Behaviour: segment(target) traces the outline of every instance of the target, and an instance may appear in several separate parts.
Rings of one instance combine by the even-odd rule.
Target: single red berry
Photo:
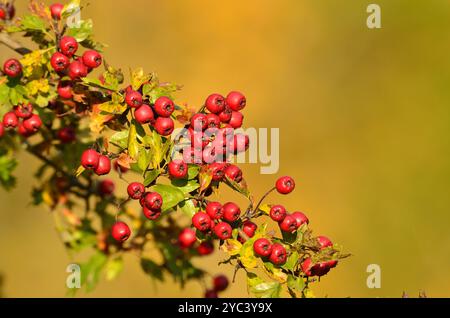
[[[141,106],[143,103],[143,99],[142,94],[136,91],[132,90],[131,90],[126,93],[126,95],[125,100],[128,106],[133,108],[137,108]]]
[[[125,242],[131,235],[131,231],[129,227],[126,223],[122,222],[117,222],[112,226],[111,233],[112,236],[116,241],[121,242]]]
[[[143,104],[135,111],[135,118],[138,123],[142,124],[146,124],[154,122],[154,115],[153,111],[149,105]]]
[[[242,93],[234,91],[233,91],[228,94],[228,95],[226,99],[226,104],[234,111],[239,111],[246,107],[246,98]]]
[[[81,159],[81,165],[86,169],[92,170],[96,169],[99,163],[100,154],[96,151],[92,149],[88,149],[83,152]]]
[[[178,240],[179,243],[182,248],[189,248],[193,246],[197,239],[196,238],[196,234],[194,230],[190,228],[187,228],[183,230],[182,231],[179,235]]]
[[[206,212],[212,219],[216,219],[217,220],[222,218],[223,216],[223,210],[222,205],[218,202],[209,202],[206,206]]]
[[[155,130],[161,135],[163,136],[167,136],[171,135],[174,130],[174,123],[172,119],[171,118],[159,117],[156,121],[154,125]]]
[[[152,210],[160,210],[162,207],[163,203],[163,199],[159,193],[155,192],[149,192],[144,194],[143,193],[141,200],[142,205]]]
[[[274,243],[272,247],[272,251],[269,257],[269,260],[275,265],[282,265],[286,263],[287,257],[286,248],[285,250],[284,246],[278,243]]]
[[[226,240],[232,237],[232,228],[228,223],[224,222],[219,222],[214,228],[214,232],[217,237],[222,240]]]
[[[17,132],[22,136],[26,138],[31,136],[32,134],[33,136],[33,133],[27,130],[23,124],[23,122],[19,122],[17,129]]]
[[[68,81],[60,81],[58,85],[57,90],[59,96],[64,99],[72,99],[73,95],[73,88],[72,90],[73,85],[72,82]]]
[[[6,113],[5,113],[3,117],[3,122],[4,128],[15,128],[18,126],[19,122],[18,118],[15,113],[16,112],[11,111]]]
[[[209,230],[211,226],[211,219],[209,215],[203,212],[197,212],[192,218],[192,225],[197,229],[200,231],[204,232]]]
[[[99,67],[102,63],[102,57],[100,53],[94,50],[88,50],[83,54],[82,58],[83,64],[89,68],[93,69]]]
[[[282,222],[285,218],[287,215],[286,209],[281,205],[273,205],[270,211],[270,218],[276,222]]]
[[[237,129],[242,127],[244,118],[243,114],[239,112],[233,111],[229,123],[228,123],[232,128]]]
[[[57,136],[61,143],[66,144],[74,142],[76,139],[76,133],[74,128],[72,127],[63,127],[57,132]]]
[[[218,116],[215,114],[208,114],[206,118],[207,124],[207,128],[211,129],[220,128],[221,121],[220,120],[219,116]]]
[[[328,247],[332,247],[333,245],[332,241],[327,237],[323,236],[318,236],[317,239],[318,242],[321,247],[321,249],[324,249]]]
[[[110,173],[111,169],[111,163],[110,159],[106,156],[104,155],[100,155],[99,158],[99,162],[97,166],[94,171],[97,175],[101,176],[102,175],[106,175]]]
[[[4,74],[12,78],[15,78],[21,75],[22,73],[22,66],[20,62],[16,59],[10,59],[6,60],[3,66],[3,70]]]
[[[134,200],[139,200],[145,192],[145,186],[141,183],[137,182],[133,182],[129,184],[127,188],[127,192],[130,198]]]
[[[232,149],[235,154],[240,153],[245,151],[248,150],[249,146],[249,136],[247,135],[241,134],[237,134],[233,136],[232,147],[229,148]]]
[[[300,227],[304,224],[309,224],[309,220],[305,214],[297,211],[291,214],[296,220],[298,228],[299,227]]]
[[[15,8],[11,1],[10,3],[6,3],[5,6],[0,8],[0,20],[12,20],[15,14]]]
[[[227,106],[226,106],[223,111],[218,114],[219,118],[222,123],[229,123],[231,119],[232,115],[232,110]]]
[[[177,179],[182,179],[186,177],[188,173],[188,166],[183,160],[179,160],[178,159],[171,161],[168,166],[168,171],[171,177]]]
[[[50,62],[54,70],[59,73],[65,70],[69,67],[70,63],[70,58],[65,55],[59,52],[55,52],[52,56]]]
[[[219,298],[218,297],[218,295],[216,291],[212,290],[207,290],[205,293],[204,298],[211,299]]]
[[[223,205],[223,219],[229,222],[233,222],[239,219],[241,212],[241,211],[238,205],[234,203],[230,202],[229,202]]]
[[[14,107],[14,112],[18,118],[26,119],[31,117],[33,114],[33,107],[31,103],[27,103],[19,105],[18,105]]]
[[[242,230],[249,238],[252,238],[254,235],[257,229],[257,225],[254,223],[248,220],[243,223]]]
[[[205,130],[207,127],[207,115],[200,113],[196,113],[191,119],[191,128],[196,132]]]
[[[115,189],[115,184],[112,180],[108,179],[105,179],[100,182],[98,188],[99,194],[104,197],[106,196],[110,196],[114,193]]]
[[[288,176],[284,176],[284,177],[279,178],[276,183],[276,187],[277,191],[281,194],[286,194],[284,195],[291,193],[295,188],[295,182],[292,178]]]
[[[69,36],[66,36],[62,37],[59,43],[59,47],[62,53],[68,57],[72,57],[75,54],[78,49],[78,43],[75,38]]]
[[[206,108],[212,113],[217,114],[223,111],[225,107],[225,99],[222,95],[218,94],[211,94],[207,99],[205,103]]]
[[[59,3],[55,3],[49,6],[52,18],[56,20],[60,20],[61,19],[61,15],[64,7],[64,5]]]
[[[253,247],[255,254],[256,254],[262,257],[267,257],[271,255],[273,247],[272,243],[267,239],[265,238],[261,238],[259,239],[258,239],[254,242]]]
[[[76,60],[77,61],[73,61],[69,66],[69,69],[68,74],[72,81],[73,80],[78,80],[78,79],[86,77],[88,73],[88,70],[86,66],[81,62]]]
[[[243,178],[241,169],[238,166],[234,165],[229,165],[225,170],[225,174],[228,178],[237,183],[239,183],[242,181],[242,177]]]
[[[281,231],[289,233],[291,233],[295,232],[298,228],[296,220],[293,216],[289,215],[286,215],[284,219],[279,224]]]
[[[161,215],[161,210],[153,210],[149,209],[144,206],[143,209],[143,213],[146,218],[153,221],[158,219]]]
[[[30,118],[26,119],[23,121],[23,125],[27,131],[28,131],[31,133],[36,133],[40,129],[42,125],[42,121],[38,114],[33,114]]]
[[[0,122],[0,138],[4,136],[5,130],[5,128],[2,122]]]
[[[226,276],[222,275],[219,275],[214,277],[213,282],[214,289],[216,292],[220,292],[226,290],[229,284],[228,278]]]
[[[0,8],[0,20],[6,20],[6,12],[4,8]]]
[[[226,164],[224,163],[219,162],[215,162],[215,163],[210,164],[208,168],[209,170],[212,174],[212,180],[215,181],[221,181],[223,178],[225,174]],[[205,155],[205,151],[203,154]]]
[[[164,117],[170,117],[173,112],[174,112],[175,108],[175,106],[173,102],[170,98],[166,97],[159,97],[155,102],[154,107],[155,111],[159,116]]]
[[[205,242],[200,243],[198,247],[197,248],[197,253],[202,256],[204,256],[212,254],[214,251],[214,246],[212,242],[208,241],[203,241]]]
[[[308,258],[301,264],[301,268],[304,274],[309,277],[312,276],[313,276],[311,271],[312,265],[312,260],[311,258]]]

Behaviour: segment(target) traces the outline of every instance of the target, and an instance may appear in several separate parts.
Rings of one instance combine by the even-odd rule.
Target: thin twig
[[[0,34],[0,43],[4,45],[22,55],[28,54],[32,52],[31,50],[23,46],[18,42],[14,40],[10,37],[8,33],[2,32]]]

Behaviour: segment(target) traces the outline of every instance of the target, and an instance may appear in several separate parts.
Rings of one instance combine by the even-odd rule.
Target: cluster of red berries
[[[209,164],[215,162],[226,162],[230,155],[246,151],[249,146],[249,136],[237,133],[234,130],[242,127],[244,117],[241,111],[246,105],[246,97],[240,92],[233,91],[228,94],[226,98],[219,94],[213,94],[208,97],[205,103],[205,107],[210,113],[203,112],[197,113],[191,118],[190,124],[187,128],[188,138],[191,144],[183,149],[183,157],[185,162],[190,163],[204,163]]]
[[[13,129],[17,128],[17,132],[24,137],[28,137],[38,132],[42,125],[42,121],[39,115],[33,113],[33,107],[30,103],[26,103],[15,106],[12,111],[10,111],[4,114],[2,122],[0,124],[0,138],[4,135],[6,129]]]
[[[205,293],[205,298],[218,298],[218,293],[224,291],[228,288],[229,284],[228,278],[224,275],[218,275],[213,278],[212,285],[213,285],[211,289],[208,289]]]
[[[12,2],[7,2],[6,4],[4,3],[0,3],[0,20],[6,21],[7,20],[11,20],[14,18],[15,14],[15,8]]]
[[[96,174],[100,176],[109,174],[111,170],[111,162],[110,158],[106,155],[101,154],[93,149],[89,149],[84,151],[81,157],[81,165],[88,170],[92,170]]]
[[[314,264],[311,258],[307,258],[302,264],[301,267],[306,276],[310,277],[315,276],[323,276],[327,274],[331,269],[337,266],[338,260],[331,260]],[[324,236],[316,237],[321,250],[334,246],[333,245],[332,241],[328,238]]]

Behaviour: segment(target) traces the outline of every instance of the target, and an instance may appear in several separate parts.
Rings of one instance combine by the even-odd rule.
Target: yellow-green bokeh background
[[[299,183],[295,194],[287,197],[271,196],[290,208],[307,211],[317,234],[324,233],[355,255],[344,261],[314,289],[318,296],[343,297],[399,297],[404,290],[415,296],[420,289],[435,297],[450,297],[450,254],[449,249],[450,195],[450,2],[441,0],[340,1],[336,0],[227,0],[120,1],[94,0],[83,14],[94,19],[96,38],[110,45],[105,55],[109,63],[124,68],[142,66],[147,70],[157,72],[161,78],[186,85],[176,101],[199,105],[210,92],[226,92],[233,89],[241,90],[247,94],[246,127],[281,127],[281,174],[291,174]],[[5,276],[4,295],[11,297],[35,296],[44,297],[65,295],[65,268],[69,260],[55,232],[51,215],[46,209],[30,207],[28,197],[32,183],[31,168],[37,164],[30,156],[20,154],[19,187],[11,193],[0,192],[0,270]],[[140,297],[165,296],[198,297],[202,292],[196,284],[191,284],[181,292],[171,282],[155,285],[140,271],[137,258],[132,256],[126,259],[126,269],[115,282],[101,282],[96,292],[86,296]],[[259,195],[273,184],[275,176],[259,174],[259,165],[245,166],[245,173],[253,191]],[[382,6],[382,30],[369,30],[365,25],[367,5],[373,1]],[[366,287],[366,265],[378,263],[382,270],[382,289],[371,290]],[[245,275],[240,273],[236,284],[223,294],[227,297],[247,296],[243,282]],[[213,269],[219,258],[210,256],[203,264]],[[19,14],[26,8],[26,0],[18,0]],[[10,54],[2,46],[0,54],[2,60]],[[223,271],[231,275],[231,270],[224,266]]]

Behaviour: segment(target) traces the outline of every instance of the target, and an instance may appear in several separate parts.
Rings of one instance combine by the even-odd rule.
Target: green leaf
[[[293,271],[295,268],[297,264],[299,259],[299,255],[297,251],[294,251],[288,258],[286,262],[286,263],[281,267],[290,271]]]
[[[131,158],[136,159],[139,152],[139,147],[137,137],[137,132],[135,122],[133,121],[130,127],[128,138],[128,147],[127,145],[128,150],[128,154]]]
[[[27,15],[22,18],[21,23],[23,31],[24,30],[31,30],[45,32],[46,30],[45,22],[42,19],[35,15]]]
[[[162,196],[163,200],[163,204],[162,209],[163,212],[168,210],[174,207],[184,200],[184,193],[174,186],[168,185],[157,184],[151,188],[152,190],[158,193]]]
[[[149,151],[144,148],[140,148],[138,158],[138,166],[142,171],[146,171],[149,166],[151,160],[151,156],[150,151]]]
[[[12,174],[17,165],[17,160],[8,156],[1,156],[0,159],[0,181],[1,187],[2,185],[5,190],[10,190],[14,187],[16,183],[16,179]]]
[[[151,183],[155,181],[160,174],[161,173],[158,169],[154,169],[154,170],[147,171],[145,177],[144,184],[146,187],[150,185]]]
[[[126,149],[128,145],[128,142],[129,130],[125,130],[118,132],[111,136],[110,140],[110,143],[122,149]]]
[[[233,180],[226,176],[226,183],[229,187],[247,197],[248,199],[250,196],[250,192],[247,187],[241,184],[237,183]]]
[[[90,78],[86,77],[81,79],[83,84],[87,86],[93,87],[104,90],[109,91],[114,91],[116,88],[112,85],[110,86],[102,84],[102,83],[99,79],[95,78]]]
[[[200,186],[196,180],[188,180],[190,181],[183,179],[175,179],[171,181],[172,185],[176,187],[185,194],[189,194],[190,192],[194,191],[200,187]]]
[[[91,37],[93,28],[93,23],[91,19],[83,21],[79,21],[79,23],[68,29],[67,34],[68,35],[74,37],[78,42],[82,42],[86,40]]]
[[[163,276],[162,267],[153,261],[149,259],[142,258],[141,261],[141,267],[145,273],[149,275],[152,278],[161,281],[165,280],[163,278]]]
[[[111,259],[107,262],[105,269],[106,279],[109,281],[113,280],[118,277],[118,276],[122,271],[124,266],[122,257],[119,257]]]
[[[206,170],[205,171],[201,171],[199,174],[200,192],[202,192],[208,188],[212,181],[212,174],[210,171]]]
[[[197,177],[199,173],[200,169],[200,166],[192,164],[189,164],[188,167],[188,180],[191,180]]]
[[[81,265],[81,284],[86,286],[86,291],[89,292],[93,290],[96,286],[100,278],[101,271],[102,271],[107,261],[107,257],[102,253],[98,252],[89,259],[87,263]]]
[[[192,200],[188,200],[181,202],[180,205],[179,205],[183,213],[190,218],[192,218],[195,213],[197,212],[197,210]]]
[[[305,283],[302,277],[296,277],[292,275],[288,275],[287,284],[288,288],[295,291],[300,293],[303,292],[303,291],[305,287]]]
[[[152,87],[152,88],[149,92],[147,88],[146,94],[149,98],[151,103],[153,103],[159,98],[164,96],[173,99],[173,93],[174,93],[182,88],[178,85],[170,83],[161,83],[156,86]]]
[[[277,282],[265,282],[254,273],[248,272],[247,277],[247,281],[248,291],[253,294],[258,298],[279,298],[281,290],[281,284]]]
[[[1,86],[0,84],[0,104],[2,105],[9,104],[10,87],[6,84],[2,84]]]

